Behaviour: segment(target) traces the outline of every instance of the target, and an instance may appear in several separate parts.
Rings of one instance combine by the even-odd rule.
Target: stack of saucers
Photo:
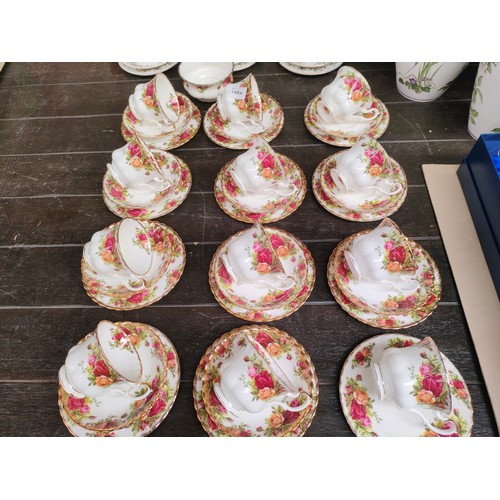
[[[275,153],[264,138],[258,138],[250,149],[225,165],[220,171],[215,181],[214,192],[217,201],[222,210],[235,219],[245,222],[253,223],[257,222],[266,223],[273,222],[285,218],[296,210],[302,202],[306,194],[307,184],[304,174],[298,165],[288,157]]]
[[[139,76],[151,76],[166,71],[171,68],[177,64],[177,62],[118,62],[119,66],[125,71],[131,74]]]
[[[343,66],[338,72],[334,80],[322,89],[320,94],[311,100],[305,110],[304,119],[306,126],[313,136],[329,144],[342,147],[350,147],[363,135],[365,134],[377,139],[385,132],[389,123],[389,114],[385,105],[377,98],[373,96],[369,84],[360,72],[349,66]]]
[[[252,146],[256,139],[261,137],[269,142],[277,136],[283,127],[284,121],[283,111],[278,102],[272,97],[260,92],[256,81],[253,75],[249,74],[246,78],[239,82],[225,85],[220,90],[217,96],[217,102],[210,107],[204,118],[204,129],[208,137],[215,143],[221,146],[232,149],[247,149]]]
[[[121,221],[95,233],[89,242],[85,244],[81,264],[82,279],[84,287],[91,299],[108,309],[127,310],[142,308],[159,300],[171,291],[181,277],[185,263],[185,250],[181,239],[173,229],[158,222],[140,221],[130,218],[126,218]]]
[[[128,217],[144,219],[151,219],[160,217],[174,210],[184,201],[190,190],[192,182],[190,170],[184,161],[170,153],[155,149],[151,149],[135,134],[126,145],[112,152],[112,162],[107,165],[107,171],[103,180],[103,199],[108,208],[116,215],[123,218]]]
[[[210,436],[217,437],[229,436],[238,437],[302,437],[311,423],[317,408],[319,387],[314,365],[302,345],[284,331],[266,326],[251,325],[235,329],[223,335],[208,348],[201,360],[195,374],[193,394],[196,413],[204,429]]]
[[[191,100],[183,94],[177,93],[168,78],[162,73],[157,73],[153,80],[143,84],[138,84],[135,88],[134,93],[129,96],[129,101],[122,118],[121,131],[123,137],[127,142],[132,140],[136,134],[150,147],[162,150],[168,150],[179,147],[192,139],[199,129],[201,122],[201,115],[199,110]]]
[[[180,380],[180,367],[177,352],[168,338],[154,327],[139,323],[101,321],[94,332],[90,333],[69,351],[64,364],[59,371],[59,410],[64,423],[72,434],[79,437],[120,436],[126,437],[147,435],[157,428],[171,410],[178,392]]]
[[[343,62],[280,62],[279,64],[290,72],[306,76],[322,75],[333,71],[341,66]]]
[[[391,219],[385,219],[377,228],[357,233],[343,240],[331,254],[328,265],[327,276],[331,291],[340,306],[356,319],[372,326],[385,329],[398,329],[413,326],[425,320],[436,308],[441,295],[441,279],[439,271],[435,263],[428,253],[417,243],[408,239]]]
[[[305,245],[291,233],[272,227],[263,227],[259,222],[250,228],[233,235],[218,248],[211,261],[209,273],[209,280],[212,292],[221,306],[233,315],[242,319],[259,322],[273,321],[288,316],[300,308],[312,292],[315,280],[315,268],[313,258]]]
[[[407,183],[406,176],[401,166],[389,156],[379,142],[369,136],[363,135],[353,147],[347,150],[333,154],[320,163],[313,174],[313,192],[319,203],[329,212],[343,219],[354,221],[376,221],[389,216],[398,210],[405,200],[407,193]]]

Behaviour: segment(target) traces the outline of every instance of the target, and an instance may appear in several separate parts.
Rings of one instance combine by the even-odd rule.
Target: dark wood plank
[[[0,289],[0,306],[42,306],[89,305],[94,304],[84,291],[81,281],[80,265],[82,253],[82,246],[62,246],[50,247],[17,247],[0,249],[0,275],[2,279]],[[183,275],[173,290],[157,303],[170,306],[177,305],[216,304],[208,284],[208,273],[210,262],[218,246],[214,244],[186,245],[187,262]],[[327,285],[326,274],[327,261],[337,243],[333,242],[312,242],[307,244],[316,265],[316,283],[309,300],[314,302],[323,301],[335,304]],[[436,261],[442,275],[443,287],[442,302],[456,302],[458,298],[455,285],[441,240],[423,240],[419,242]]]
[[[0,237],[0,245],[47,244],[67,244],[84,243],[89,240],[93,233],[118,220],[117,216],[108,210],[101,197],[102,196],[78,197],[18,198],[1,200],[4,209],[0,214],[0,223],[4,229]],[[231,218],[221,210],[212,193],[192,193],[176,210],[158,219],[178,230],[184,242],[223,241],[232,234],[249,226],[249,225]],[[321,207],[310,189],[301,206],[290,216],[271,225],[291,232],[303,240],[340,239],[358,231],[375,227],[376,223],[356,223],[338,218]],[[439,233],[426,187],[409,188],[407,197],[401,208],[392,217],[401,227],[404,233],[410,237],[438,237]]]
[[[0,197],[86,194],[98,195],[101,191],[102,177],[111,158],[111,152],[92,154],[73,154],[0,157]],[[425,185],[421,164],[433,163],[440,164],[445,163],[458,164],[472,148],[474,143],[473,139],[444,142],[431,142],[424,144],[417,142],[394,142],[386,143],[381,139],[381,143],[387,151],[404,169],[410,185]],[[241,153],[223,148],[215,148],[202,152],[188,149],[172,153],[181,157],[190,167],[193,177],[192,193],[212,191],[215,176],[221,167]],[[316,166],[324,159],[340,149],[324,144],[315,144],[306,146],[289,146],[275,147],[276,151],[293,159],[301,167],[309,181]]]
[[[109,151],[124,145],[120,133],[121,115],[59,118],[48,118],[33,120],[0,121],[0,155],[9,154],[28,154],[74,152]],[[470,140],[467,129],[467,124],[469,109],[469,101],[436,101],[428,103],[415,103],[408,101],[400,103],[389,104],[390,124],[382,139],[386,141],[404,141],[459,140]],[[321,143],[307,131],[303,119],[304,107],[284,109],[285,121],[284,129],[270,145],[277,146]],[[179,153],[185,149],[216,147],[201,129],[192,140],[177,150]]]

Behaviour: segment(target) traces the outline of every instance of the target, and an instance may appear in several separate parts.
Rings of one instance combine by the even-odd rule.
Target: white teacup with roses
[[[254,339],[246,333],[242,340],[232,347],[231,356],[224,359],[220,368],[220,379],[214,383],[213,387],[216,395],[227,410],[238,415],[242,412],[259,413],[269,406],[280,406],[289,411],[298,412],[307,407],[311,403],[311,398],[307,393],[296,390],[288,378],[266,350]],[[294,401],[298,398],[306,399],[303,403],[297,406],[290,406],[290,402]]]

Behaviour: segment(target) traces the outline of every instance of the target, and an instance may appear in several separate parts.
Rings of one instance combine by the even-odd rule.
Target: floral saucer
[[[394,406],[386,400],[380,401],[378,395],[378,389],[373,370],[372,363],[380,358],[384,350],[389,347],[405,347],[418,342],[422,339],[397,333],[377,335],[366,340],[360,344],[349,354],[342,368],[339,384],[340,402],[346,419],[353,432],[359,437],[369,437],[373,436],[388,437],[440,437],[423,423],[421,419],[416,415],[400,409]],[[441,352],[451,388],[453,412],[448,417],[457,425],[457,433],[452,437],[465,437],[470,436],[473,424],[473,410],[469,391],[462,376],[454,365],[445,355]],[[431,424],[444,430],[448,424],[443,421],[436,420]]]
[[[265,322],[277,320],[290,315],[301,307],[311,294],[315,281],[315,266],[312,256],[307,248],[298,238],[283,230],[271,227],[264,228],[271,242],[283,242],[283,255],[286,249],[288,256],[281,255],[280,259],[288,258],[292,262],[303,260],[297,267],[297,271],[301,276],[304,284],[298,294],[291,300],[285,296],[285,300],[281,301],[281,296],[276,294],[273,298],[277,302],[277,306],[266,308],[251,307],[247,302],[243,302],[244,305],[234,303],[229,297],[226,288],[230,286],[220,275],[220,254],[224,251],[229,240],[241,234],[242,232],[237,233],[221,244],[212,258],[209,271],[209,283],[214,297],[225,310],[237,317],[248,321]]]
[[[181,113],[186,113],[190,118],[180,130],[152,139],[141,137],[148,147],[163,150],[170,150],[181,146],[191,140],[198,131],[201,125],[201,113],[197,106],[185,95],[178,92],[176,92],[181,108]],[[128,142],[135,136],[134,125],[138,121],[131,111],[128,105],[123,114],[121,128],[122,137]]]
[[[170,292],[180,279],[184,269],[186,258],[186,252],[182,241],[178,234],[171,228],[159,222],[155,222],[156,226],[161,226],[164,233],[164,237],[169,239],[171,251],[171,259],[166,270],[158,280],[153,285],[138,292],[132,292],[126,296],[115,296],[106,294],[99,292],[97,288],[84,281],[83,284],[86,291],[90,298],[98,304],[109,309],[118,310],[130,310],[139,309],[148,306],[162,298]],[[82,258],[82,266],[85,264]],[[100,284],[96,281],[96,285]]]
[[[329,212],[338,217],[347,220],[359,222],[377,221],[385,218],[396,212],[402,205],[406,198],[408,187],[406,176],[403,170],[397,162],[391,159],[391,165],[395,175],[395,181],[399,183],[403,186],[403,190],[395,195],[385,199],[379,198],[368,199],[365,202],[367,209],[362,211],[348,208],[342,205],[336,200],[332,199],[323,189],[323,183],[334,184],[327,170],[334,165],[335,157],[340,153],[336,153],[321,162],[316,168],[313,174],[312,181],[312,187],[314,195],[319,203]]]
[[[233,65],[234,63],[233,71],[240,71],[248,68],[255,64],[255,62],[234,62]]]
[[[270,200],[269,203],[271,210],[263,213],[258,211],[252,212],[248,212],[243,206],[250,205],[255,202],[250,195],[243,195],[231,178],[229,171],[235,160],[233,160],[224,166],[219,172],[216,178],[214,188],[214,194],[217,202],[222,210],[231,217],[242,222],[253,223],[257,222],[264,223],[270,223],[283,219],[295,211],[302,203],[307,191],[307,182],[304,173],[294,161],[282,155],[277,155],[286,166],[288,178],[298,189],[297,192],[287,197],[277,200]]]
[[[354,136],[344,135],[341,133],[333,132],[323,129],[319,124],[314,110],[320,97],[319,94],[310,101],[305,110],[304,115],[304,121],[307,128],[313,136],[325,143],[340,147],[352,147],[358,140],[360,136]],[[389,124],[389,115],[386,105],[379,99],[374,97],[374,101],[376,108],[380,111],[380,115],[373,122],[368,129],[363,133],[377,139],[385,132]]]
[[[194,406],[198,417],[205,431],[212,437],[252,437],[260,436],[273,437],[279,436],[294,437],[302,437],[309,427],[316,412],[319,395],[319,386],[315,368],[309,356],[301,344],[295,339],[285,332],[265,325],[249,325],[232,330],[215,341],[206,351],[201,359],[196,371],[193,387]],[[288,375],[308,385],[311,398],[311,403],[305,411],[295,413],[279,407],[272,407],[264,420],[265,424],[252,426],[240,419],[238,423],[223,411],[220,404],[211,395],[210,386],[213,379],[217,374],[217,361],[221,358],[230,354],[233,341],[241,334],[246,332],[253,336],[271,355]]]
[[[203,123],[204,129],[207,135],[215,144],[231,149],[248,149],[253,145],[253,141],[258,137],[262,137],[268,142],[272,141],[280,132],[284,123],[284,114],[282,109],[278,102],[272,97],[264,93],[261,93],[263,116],[263,123],[265,130],[260,134],[254,135],[243,139],[233,138],[228,133],[228,129],[229,123],[221,118],[216,103],[211,106],[205,115]]]
[[[159,426],[169,413],[176,399],[178,393],[180,382],[180,365],[178,355],[171,341],[161,332],[152,326],[139,323],[133,323],[128,322],[116,324],[130,328],[136,325],[142,328],[144,327],[153,332],[163,345],[165,353],[165,360],[167,368],[167,376],[165,381],[157,393],[157,399],[146,413],[142,414],[129,425],[120,429],[99,431],[95,430],[91,430],[79,425],[69,417],[64,407],[60,397],[58,402],[59,406],[59,410],[64,423],[71,434],[78,437],[135,437],[146,436],[152,432]]]
[[[329,259],[327,269],[327,279],[331,292],[338,303],[347,313],[356,319],[371,326],[383,329],[402,329],[411,327],[423,321],[432,314],[438,303],[441,295],[441,279],[439,271],[434,261],[426,251],[419,245],[415,242],[412,242],[413,250],[421,255],[421,264],[422,269],[429,269],[428,274],[433,276],[433,285],[429,287],[427,299],[423,304],[405,311],[398,314],[391,314],[387,312],[374,312],[357,303],[352,302],[342,291],[336,279],[343,279],[335,269],[335,261],[337,253],[343,251],[346,243],[351,237],[349,237],[338,245],[333,251]]]
[[[131,74],[138,76],[151,76],[161,72],[167,71],[177,64],[177,62],[171,62],[161,63],[157,66],[143,66],[139,64],[135,63],[118,62],[118,65],[125,71]]]
[[[305,67],[298,65],[300,64],[289,62],[280,62],[279,64],[284,68],[289,71],[296,74],[307,76],[322,75],[331,72],[340,67],[344,63],[340,62],[333,62],[325,63],[321,66]]]
[[[119,217],[123,218],[130,217],[138,219],[153,219],[158,218],[171,212],[177,208],[186,198],[190,191],[192,184],[192,177],[190,169],[184,161],[176,157],[177,162],[176,165],[181,170],[180,177],[180,183],[170,192],[165,196],[159,193],[158,198],[158,202],[145,207],[132,207],[126,204],[127,196],[127,189],[117,184],[107,170],[103,180],[102,192],[104,201],[109,210]],[[160,156],[156,156],[157,160],[161,160]]]

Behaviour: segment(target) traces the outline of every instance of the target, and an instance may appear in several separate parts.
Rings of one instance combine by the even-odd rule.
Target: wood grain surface
[[[222,310],[211,294],[207,277],[210,261],[216,249],[228,237],[249,225],[231,219],[219,208],[213,195],[213,183],[220,168],[240,153],[214,145],[201,129],[189,143],[171,152],[186,161],[193,174],[193,186],[185,202],[173,212],[159,219],[177,231],[185,243],[187,262],[182,278],[172,292],[151,307],[129,312],[109,311],[92,302],[82,287],[79,267],[83,245],[96,231],[118,220],[104,205],[101,194],[102,179],[112,151],[124,144],[119,131],[122,113],[134,86],[149,79],[126,74],[116,63],[7,63],[0,75],[0,436],[69,436],[57,408],[57,372],[70,348],[104,319],[138,321],[156,326],[170,338],[180,355],[181,383],[176,403],[167,418],[151,436],[206,436],[195,414],[192,397],[192,384],[196,366],[207,347],[222,334],[245,323]],[[409,237],[418,241],[436,261],[443,278],[443,298],[434,313],[422,323],[403,332],[421,338],[429,334],[461,372],[470,390],[474,407],[473,436],[499,436],[489,400],[421,170],[422,163],[459,163],[475,144],[467,131],[468,110],[477,64],[471,63],[441,98],[431,103],[409,102],[397,92],[394,63],[348,63],[364,73],[373,91],[389,108],[390,125],[379,141],[407,173],[409,188],[406,202],[392,217]],[[343,360],[358,343],[381,331],[350,318],[333,299],[325,279],[328,256],[341,240],[358,231],[375,227],[377,223],[354,223],[332,216],[317,203],[310,186],[314,169],[326,157],[342,149],[318,142],[306,129],[302,117],[308,101],[335,77],[335,72],[313,78],[290,73],[277,63],[265,62],[234,74],[237,81],[252,71],[261,90],[276,98],[284,110],[285,126],[271,146],[296,161],[305,173],[309,188],[302,206],[288,218],[271,225],[295,234],[312,251],[317,275],[314,290],[306,303],[290,317],[270,323],[294,336],[310,353],[320,381],[320,399],[317,413],[306,436],[353,436],[341,410],[337,387]],[[166,72],[177,91],[185,93],[176,66]],[[203,114],[210,105],[194,101]]]

